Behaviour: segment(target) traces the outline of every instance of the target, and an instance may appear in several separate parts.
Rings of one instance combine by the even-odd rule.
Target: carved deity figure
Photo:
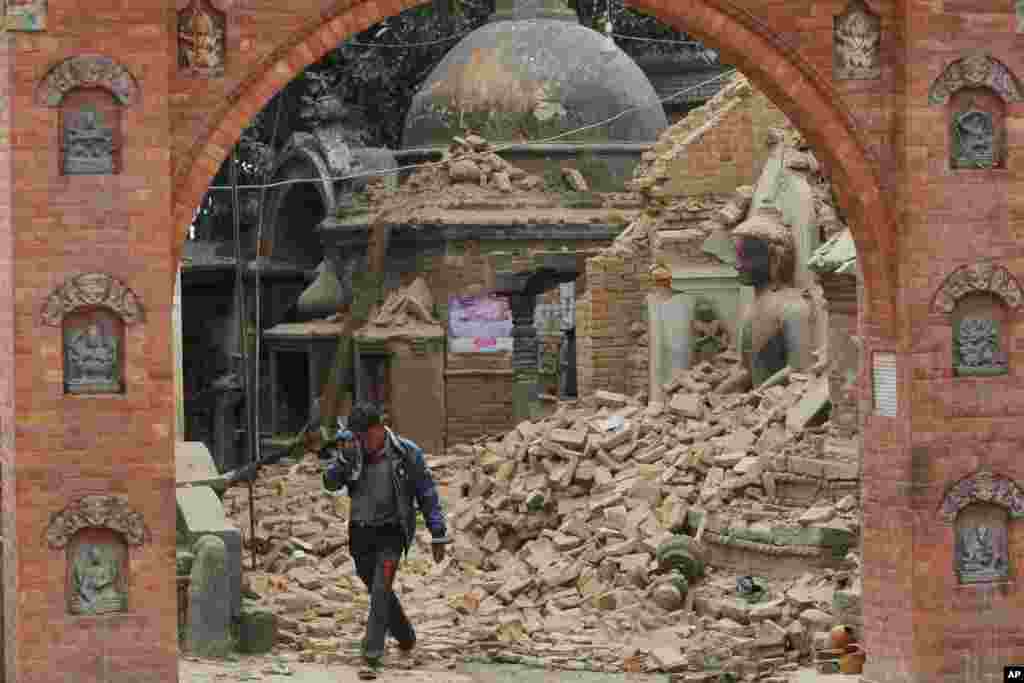
[[[83,391],[115,391],[119,389],[118,366],[118,343],[116,338],[103,333],[98,323],[92,322],[83,329],[72,334],[66,346],[67,370],[69,389]]]
[[[807,370],[814,362],[814,325],[816,314],[810,294],[794,285],[795,243],[791,229],[782,223],[780,211],[770,206],[763,206],[733,231],[737,249],[737,269],[741,283],[754,288],[754,300],[741,317],[737,345],[742,361],[733,374],[718,387],[717,393],[744,391],[757,386],[786,366],[796,371]]]
[[[976,110],[969,110],[955,115],[953,119],[953,135],[952,164],[954,168],[969,168],[986,169],[995,167],[998,162],[993,118],[989,113]]]
[[[204,6],[203,0],[194,0],[191,6],[182,12],[179,18],[178,38],[179,44],[180,67],[208,72],[217,71],[223,67],[224,53],[224,32],[219,18]]]
[[[125,606],[125,598],[119,585],[120,570],[118,560],[109,549],[90,544],[81,547],[74,561],[72,573],[72,583],[73,593],[71,603],[71,612],[77,614],[99,614],[123,610]]]
[[[837,78],[865,79],[878,77],[880,70],[879,50],[880,46],[880,19],[870,13],[862,3],[855,2],[835,21],[834,34],[834,63]]]
[[[998,578],[1007,574],[1007,564],[1005,534],[1004,530],[983,525],[963,528],[959,531],[958,544],[958,568],[962,579],[966,581]]]
[[[956,359],[959,366],[970,368],[1001,368],[1007,365],[1006,355],[1000,351],[998,322],[989,318],[967,317],[960,321],[955,342]]]
[[[693,320],[691,324],[691,330],[693,342],[693,354],[692,363],[696,364],[712,358],[719,353],[727,349],[730,341],[729,333],[725,325],[719,318],[712,302],[704,298],[699,298],[695,303]]]
[[[94,107],[83,107],[81,110],[67,113],[64,124],[64,174],[99,174],[112,173],[114,169],[114,133],[112,127],[106,126],[101,114]]]

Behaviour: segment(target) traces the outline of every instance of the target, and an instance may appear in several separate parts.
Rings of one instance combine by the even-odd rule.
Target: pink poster
[[[455,352],[479,352],[510,351],[512,347],[512,316],[508,298],[492,295],[475,297],[450,297],[448,306],[449,328],[449,349]]]

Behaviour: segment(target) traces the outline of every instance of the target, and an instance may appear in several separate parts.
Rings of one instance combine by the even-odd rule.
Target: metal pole
[[[238,186],[238,171],[237,148],[232,150],[230,161],[230,174],[232,186],[232,209],[234,240],[234,249],[236,265],[235,293],[236,307],[239,324],[239,351],[242,364],[243,389],[246,401],[247,426],[250,433],[252,428],[251,409],[253,395],[250,378],[249,357],[246,340],[247,314],[244,287],[243,270],[245,266],[242,256]],[[250,568],[255,571],[255,526],[253,480],[248,480],[250,527]],[[255,453],[251,449],[251,437],[247,442],[250,463],[254,462]]]

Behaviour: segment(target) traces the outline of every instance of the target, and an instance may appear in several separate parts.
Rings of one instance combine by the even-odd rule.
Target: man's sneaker
[[[408,654],[412,652],[415,647],[416,643],[415,638],[410,641],[404,642],[399,641],[398,646],[399,650],[404,654]]]
[[[358,676],[360,680],[373,680],[377,679],[381,668],[381,663],[380,658],[366,658],[364,665],[358,672]]]

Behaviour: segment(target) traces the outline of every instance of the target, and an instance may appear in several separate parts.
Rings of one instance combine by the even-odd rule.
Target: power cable
[[[440,167],[444,161],[404,165],[389,169],[381,169],[324,178],[301,178],[281,180],[272,183],[241,185],[237,189],[244,190],[271,189],[296,184],[310,183],[335,182],[396,174],[400,172],[422,168]],[[632,112],[648,109],[654,105],[638,105],[626,109],[604,120],[569,130],[547,138],[516,143],[507,143],[489,150],[490,154],[537,144],[545,144],[559,140],[581,132],[606,125]],[[698,83],[687,87],[658,100],[658,104],[663,104],[715,82],[731,77],[737,73],[737,69],[730,69]],[[207,191],[216,191],[231,190],[233,186],[210,185]]]
[[[416,48],[432,46],[458,40],[472,33],[472,31],[468,31],[460,34],[456,34],[443,38],[431,41],[416,42],[410,43],[369,43],[357,41],[344,41],[341,46],[351,46],[379,48],[390,48],[394,49],[401,48]]]

